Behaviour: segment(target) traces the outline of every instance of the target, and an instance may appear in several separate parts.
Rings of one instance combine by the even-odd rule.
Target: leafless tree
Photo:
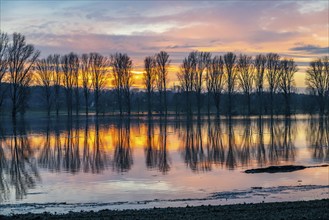
[[[85,102],[85,114],[88,115],[89,98],[91,90],[91,81],[90,60],[91,60],[89,54],[83,54],[81,58],[81,63],[80,65],[81,69],[82,83],[83,91]]]
[[[163,109],[165,113],[166,116],[167,114],[167,86],[168,76],[167,78],[168,72],[168,68],[170,64],[169,55],[167,52],[163,51],[162,51],[157,54],[156,53],[157,75],[157,88],[159,93],[160,109],[160,113],[163,114]]]
[[[94,93],[94,97],[96,114],[98,117],[100,105],[99,100],[101,96],[101,92],[104,88],[107,75],[107,69],[109,66],[109,62],[108,58],[97,53],[91,53],[89,56],[90,61],[89,62],[90,67],[92,84],[92,88]]]
[[[280,57],[278,54],[272,53],[270,53],[266,55],[267,60],[267,64],[266,69],[267,69],[266,74],[266,76],[268,84],[270,96],[270,112],[272,116],[273,114],[273,109],[274,95],[278,89],[280,76]]]
[[[61,103],[60,98],[60,91],[62,80],[61,63],[60,56],[59,54],[56,54],[52,55],[53,74],[52,79],[53,79],[54,93],[54,103],[57,117],[59,115],[59,111]]]
[[[25,38],[22,34],[14,33],[12,42],[8,48],[8,60],[9,74],[10,92],[10,96],[12,103],[12,117],[16,117],[17,111],[24,115],[27,105],[28,93],[27,89],[30,84],[32,77],[31,67],[33,66],[40,53],[38,50],[35,50],[34,46],[30,44],[26,44]]]
[[[38,60],[37,59],[36,66],[37,80],[39,84],[43,87],[43,95],[46,103],[47,115],[50,116],[51,109],[52,105],[52,93],[51,88],[52,84],[53,70],[52,56],[51,55],[46,58]]]
[[[235,90],[237,80],[236,61],[236,56],[234,53],[230,52],[229,52],[224,55],[224,64],[225,68],[224,68],[226,76],[226,84],[228,96],[228,114],[230,115],[232,114],[233,102],[233,97]]]
[[[225,78],[224,69],[224,62],[222,56],[216,56],[212,59],[211,64],[206,78],[207,84],[206,82],[208,89],[208,93],[210,92],[213,97],[216,109],[216,114],[218,118],[220,115],[220,108],[221,96],[224,89]]]
[[[144,85],[146,88],[147,95],[148,111],[148,115],[151,116],[152,114],[152,98],[154,91],[156,79],[156,61],[154,57],[149,56],[144,59],[144,68],[145,70],[143,74],[144,84]]]
[[[65,89],[66,95],[67,107],[68,115],[70,116],[72,115],[73,103],[73,89],[75,85],[76,78],[75,77],[75,72],[77,67],[78,69],[78,59],[76,54],[72,53],[65,55],[62,58],[63,81],[63,84]]]
[[[291,93],[293,92],[295,83],[294,79],[294,75],[298,70],[297,66],[293,59],[283,59],[281,62],[281,69],[279,85],[280,90],[282,91],[284,96],[285,102],[285,114],[286,116],[290,116],[291,112],[290,104],[291,100]]]
[[[180,87],[182,91],[185,95],[186,105],[186,114],[191,116],[192,112],[191,101],[191,96],[193,89],[193,81],[196,70],[196,54],[195,52],[191,52],[188,56],[188,57],[183,60],[183,64],[181,65],[180,70],[177,75],[179,81]]]
[[[77,116],[79,113],[80,102],[79,91],[79,56],[76,54],[71,53],[70,57],[71,57],[70,61],[70,65],[71,73],[73,74],[74,90],[76,114]]]
[[[253,92],[254,78],[254,66],[253,61],[251,56],[244,55],[240,54],[237,63],[238,76],[239,84],[245,96],[247,96],[247,100],[248,112],[249,116],[251,113],[251,93]]]
[[[132,78],[132,61],[130,57],[126,54],[116,53],[117,54],[111,56],[111,64],[113,72],[114,80],[114,85],[116,89],[117,93],[118,104],[119,104],[120,115],[122,115],[122,98],[124,102],[125,103],[128,115],[130,115],[131,111],[131,102],[130,98],[131,94]]]
[[[326,105],[326,99],[328,98],[329,94],[329,60],[328,56],[326,56],[322,58],[319,58],[311,62],[308,68],[306,78],[306,84],[308,88],[312,93],[312,94],[316,95],[317,99],[319,105],[320,115],[323,115],[325,111]]]
[[[4,77],[6,73],[8,66],[8,45],[9,39],[7,34],[2,32],[0,32],[0,111],[5,95],[6,92],[4,86],[2,85]]]
[[[197,51],[193,53],[196,53],[196,66],[195,70],[196,70],[194,75],[193,82],[194,91],[195,91],[197,99],[197,107],[198,115],[199,117],[201,113],[202,101],[202,94],[204,78],[205,75],[209,69],[209,66],[211,58],[211,54],[208,52],[199,52]]]
[[[256,56],[255,61],[255,84],[257,97],[258,103],[258,114],[261,115],[262,115],[263,104],[263,100],[264,82],[264,78],[266,66],[267,59],[265,55],[260,54]]]

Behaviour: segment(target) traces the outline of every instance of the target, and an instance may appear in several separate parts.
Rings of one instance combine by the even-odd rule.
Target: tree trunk
[[[147,94],[148,109],[148,116],[151,116],[152,113],[151,108],[151,94],[149,90]]]
[[[85,112],[87,117],[88,115],[89,112],[88,111],[88,96],[89,95],[85,94]]]
[[[251,113],[251,99],[250,94],[247,94],[247,100],[248,104],[247,102],[248,106],[248,114],[250,117]]]

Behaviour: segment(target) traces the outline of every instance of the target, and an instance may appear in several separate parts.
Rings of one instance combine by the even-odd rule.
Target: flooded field
[[[329,134],[328,121],[304,116],[298,116],[291,119],[279,118],[273,119],[265,118],[261,120],[257,118],[247,119],[241,118],[214,120],[216,119],[188,120],[171,117],[167,119],[155,117],[151,121],[147,118],[138,118],[115,120],[110,117],[96,119],[83,117],[68,119],[29,118],[13,122],[8,119],[3,119],[0,126],[0,206],[2,214],[49,211],[64,212],[72,210],[95,210],[105,208],[115,209],[178,206],[208,204],[227,204],[249,202],[289,201],[328,198],[329,180],[328,167],[309,168],[293,172],[265,173],[249,174],[242,172],[248,169],[272,166],[291,165],[312,165],[327,164],[329,159]]]

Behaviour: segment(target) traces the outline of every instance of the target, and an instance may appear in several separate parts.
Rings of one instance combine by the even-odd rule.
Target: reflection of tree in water
[[[285,118],[283,128],[282,127],[282,123],[279,121],[271,119],[270,128],[270,142],[268,150],[269,150],[269,159],[271,163],[276,164],[280,162],[281,161],[293,161],[295,157],[296,151],[294,144],[294,142],[296,135],[296,128],[295,123],[290,120],[289,118]]]
[[[317,161],[318,162],[325,162],[329,161],[329,118],[325,118],[321,117],[318,119],[311,119],[307,128],[306,133],[306,137],[307,144],[309,147],[312,153],[313,159]]]
[[[216,121],[214,124],[208,123],[208,133],[207,144],[207,148],[209,152],[209,159],[217,164],[224,164],[225,162],[225,150],[224,146],[223,135],[221,129],[221,125],[219,121]]]
[[[151,169],[156,167],[158,162],[158,158],[157,157],[158,153],[156,147],[155,148],[154,131],[154,127],[153,123],[150,118],[148,121],[147,130],[147,144],[144,150],[146,159],[146,166]]]
[[[67,122],[67,129],[66,131],[63,149],[64,152],[63,157],[63,168],[67,171],[73,173],[79,172],[81,163],[80,162],[79,141],[79,131],[78,120],[76,120],[76,129],[73,129],[72,123],[72,119],[70,117]]]
[[[263,127],[264,121],[260,118],[257,122],[257,129],[254,128],[251,119],[246,119],[242,122],[238,120],[228,118],[226,121],[218,121],[214,123],[208,122],[208,132],[206,136],[200,132],[206,127],[201,123],[196,123],[196,130],[191,122],[187,122],[185,130],[182,136],[184,143],[182,155],[186,164],[194,171],[207,171],[212,169],[212,164],[225,164],[227,169],[234,169],[239,165],[246,168],[256,161],[259,166],[267,165],[267,163],[276,164],[282,161],[293,161],[295,157],[296,151],[294,144],[296,133],[296,127],[293,121],[287,119],[283,122],[276,120],[272,121],[269,127],[269,139],[268,148],[265,148],[264,134],[265,134]],[[226,125],[226,133],[222,133],[221,124]],[[235,130],[243,131],[241,135],[237,135]]]
[[[190,120],[187,120],[185,126],[186,124],[185,133],[185,141],[183,151],[182,151],[185,162],[193,171],[207,171],[211,170],[211,155],[210,148],[208,148],[208,144],[206,151],[204,150],[203,145],[203,139],[202,132],[201,121],[198,120],[196,128],[194,130],[194,127]]]
[[[3,201],[8,199],[9,188],[8,187],[8,182],[4,180],[6,179],[5,173],[8,169],[8,162],[5,155],[4,147],[5,137],[4,137],[2,128],[0,123],[0,203]]]
[[[114,152],[113,165],[113,169],[117,171],[118,172],[126,172],[130,170],[133,163],[132,150],[130,146],[130,120],[128,119],[127,120],[121,121],[121,119],[117,126],[117,134],[114,138],[115,143],[114,144],[115,149]]]
[[[226,167],[229,169],[233,169],[235,168],[237,164],[236,161],[237,151],[235,141],[234,128],[233,130],[232,120],[230,117],[228,120],[228,146],[226,160]]]
[[[59,171],[60,169],[60,158],[61,152],[60,135],[57,127],[56,125],[55,136],[55,150],[52,149],[51,143],[50,124],[49,120],[48,119],[46,129],[45,140],[42,146],[41,151],[39,155],[38,162],[41,167],[49,169],[51,171]]]
[[[95,133],[94,140],[91,147],[88,141],[90,139],[88,123],[87,121],[86,124],[84,133],[83,156],[82,163],[83,161],[83,168],[84,172],[86,172],[99,173],[105,169],[108,163],[107,153],[102,150],[103,148],[103,143],[99,130],[99,124],[98,119],[96,119],[95,126]]]
[[[258,165],[262,167],[262,166],[266,165],[267,161],[266,157],[266,153],[264,141],[264,133],[263,122],[261,116],[260,116],[257,121],[257,125],[258,127],[257,131],[258,131],[257,135],[256,148],[256,158]]]
[[[72,120],[68,119],[64,132],[59,132],[58,121],[55,125],[55,131],[51,135],[49,131],[49,126],[47,126],[44,143],[43,142],[41,152],[39,155],[38,161],[39,165],[52,171],[60,172],[63,168],[66,172],[75,173],[82,171],[87,172],[98,173],[105,169],[107,164],[107,153],[102,151],[102,143],[101,136],[99,133],[99,125],[97,120],[95,123],[95,133],[93,137],[90,133],[94,130],[90,130],[88,122],[86,122],[84,131],[83,132],[83,139],[81,142],[82,137],[78,121],[74,121],[76,125],[72,126]]]
[[[158,168],[158,170],[164,174],[166,174],[170,169],[167,146],[167,122],[166,117],[163,121],[162,117],[159,124],[159,133],[157,141],[155,140],[154,125],[150,119],[148,120],[147,135],[147,146],[145,147],[146,161],[146,166],[151,169],[154,168]]]
[[[21,199],[27,194],[27,190],[35,187],[37,181],[40,181],[39,172],[38,174],[37,164],[34,158],[34,153],[31,147],[30,142],[26,134],[25,125],[24,121],[20,121],[18,128],[16,122],[17,121],[13,121],[13,135],[7,138],[5,143],[9,149],[8,159],[4,158],[6,157],[2,146],[0,146],[1,182],[0,190],[4,190],[3,197],[1,196],[4,200],[8,194],[9,196],[9,189],[11,185],[15,188],[16,199]],[[10,181],[5,177],[4,173],[9,175]]]
[[[170,170],[169,160],[168,156],[167,147],[167,119],[165,118],[163,122],[161,119],[160,124],[160,131],[158,143],[158,165],[159,171],[165,174],[166,173]]]
[[[251,154],[254,146],[253,145],[252,130],[251,121],[248,117],[244,122],[244,130],[243,132],[241,144],[238,153],[239,159],[241,163],[241,165],[246,166],[248,166],[249,165],[252,158],[250,157],[252,156]]]

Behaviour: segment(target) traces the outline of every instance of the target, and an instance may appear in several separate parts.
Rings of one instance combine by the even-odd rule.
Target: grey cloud
[[[300,45],[302,46],[298,46],[290,48],[291,51],[298,51],[305,52],[311,54],[329,54],[329,47],[322,47],[315,45]]]

